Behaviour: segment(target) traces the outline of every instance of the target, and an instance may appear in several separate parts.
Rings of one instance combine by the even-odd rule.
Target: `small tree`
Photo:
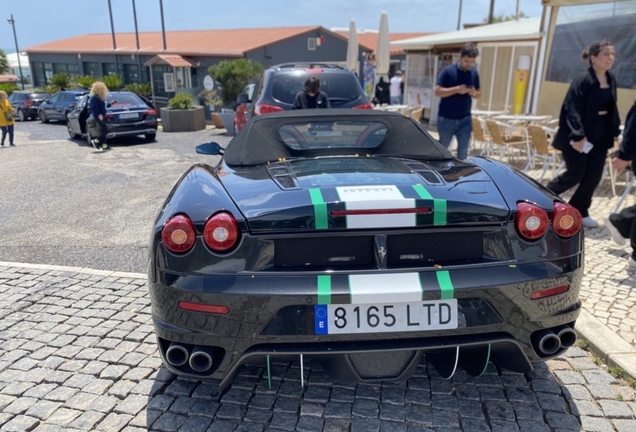
[[[115,75],[107,75],[102,77],[102,80],[106,86],[107,86],[110,91],[117,91],[121,89],[123,87],[124,83],[123,77],[119,76],[121,75],[113,74]]]
[[[8,60],[5,53],[1,48],[0,51],[0,75],[6,74],[8,73],[10,69],[9,65]]]
[[[17,90],[19,88],[13,83],[0,83],[0,90],[2,90],[6,92],[9,97],[13,92]]]
[[[48,85],[53,91],[50,93],[55,93],[59,91],[66,90],[72,87],[72,80],[69,74],[65,73],[54,74],[49,80]]]
[[[75,85],[75,86],[89,90],[93,83],[97,81],[97,78],[94,77],[90,75],[85,75],[83,76],[78,76],[74,77],[73,81]]]
[[[150,83],[131,83],[123,87],[123,91],[127,91],[132,92],[141,96],[148,97],[152,96],[152,89]]]
[[[168,101],[168,104],[171,109],[180,110],[187,110],[191,108],[192,104],[192,96],[188,93],[178,93],[172,98]]]
[[[209,67],[209,74],[220,86],[222,90],[222,97],[223,103],[228,104],[235,102],[242,89],[248,84],[250,79],[261,74],[263,70],[262,64],[241,58],[236,60],[222,61],[217,65]]]

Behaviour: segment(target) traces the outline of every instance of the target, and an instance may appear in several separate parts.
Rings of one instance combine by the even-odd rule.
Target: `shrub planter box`
[[[205,113],[204,107],[194,107],[188,110],[175,110],[168,107],[164,107],[160,109],[163,129],[164,132],[185,132],[202,130],[206,128]]]

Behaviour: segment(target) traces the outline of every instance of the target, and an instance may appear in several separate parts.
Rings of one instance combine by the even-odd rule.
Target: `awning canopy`
[[[159,54],[151,59],[145,63],[144,62],[144,66],[152,66],[158,64],[166,64],[173,67],[197,67],[197,64],[179,55],[173,54]]]
[[[448,45],[468,43],[508,41],[539,39],[542,34],[540,30],[541,18],[527,18],[522,19],[493,24],[485,25],[457,31],[437,34],[392,42],[391,45],[400,45],[405,51],[412,50],[428,50],[437,45]]]

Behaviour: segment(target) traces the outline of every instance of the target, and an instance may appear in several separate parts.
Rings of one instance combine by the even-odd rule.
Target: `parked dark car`
[[[147,140],[155,140],[158,125],[156,113],[153,107],[143,98],[131,92],[109,92],[107,98],[107,113],[104,119],[108,129],[107,138],[127,136],[144,135]],[[74,110],[69,113],[67,123],[69,136],[73,139],[78,139],[83,136],[89,141],[98,136],[100,132],[98,128],[87,128],[87,120],[91,114],[88,108],[88,102],[91,95],[85,94],[78,102]],[[116,102],[111,104],[112,100]]]
[[[332,108],[372,109],[372,104],[367,100],[359,80],[354,73],[337,65],[317,63],[306,64],[294,63],[287,63],[274,66],[263,73],[252,90],[252,94],[245,92],[239,95],[235,119],[236,131],[240,130],[250,118],[263,114],[282,111],[291,110],[296,94],[303,90],[305,81],[312,76],[318,76],[321,84],[320,89],[327,94]]]
[[[85,89],[80,91],[61,91],[56,93],[47,100],[41,103],[38,109],[38,115],[42,123],[47,123],[51,120],[67,121],[68,114],[75,108],[82,96],[89,93]]]
[[[364,110],[292,110],[251,119],[224,150],[215,142],[199,145],[197,153],[223,156],[215,167],[201,162],[190,168],[177,183],[158,212],[149,246],[149,293],[160,355],[169,371],[195,379],[210,379],[225,389],[243,364],[269,365],[269,360],[292,361],[303,357],[317,359],[333,379],[363,382],[405,380],[415,371],[422,355],[441,376],[449,379],[460,366],[471,376],[482,375],[490,363],[516,372],[529,373],[533,364],[557,357],[576,342],[574,326],[581,309],[579,291],[583,276],[584,239],[581,214],[545,187],[503,163],[485,158],[456,159],[414,120],[398,114]]]
[[[38,115],[38,109],[42,102],[49,99],[52,96],[46,92],[34,92],[18,91],[13,93],[9,96],[9,100],[14,110],[15,117],[20,121],[25,121],[29,119],[35,119]]]

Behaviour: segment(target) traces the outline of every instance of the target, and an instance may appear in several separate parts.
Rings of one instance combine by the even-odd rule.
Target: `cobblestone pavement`
[[[163,367],[155,344],[145,275],[36,266],[0,266],[0,430],[5,431],[189,431],[410,431],[555,431],[577,430],[626,432],[636,430],[634,391],[597,367],[587,352],[574,347],[562,358],[537,365],[531,374],[524,375],[497,370],[492,364],[481,378],[472,378],[460,371],[451,381],[441,379],[424,361],[409,382],[357,385],[331,381],[317,364],[306,362],[305,387],[301,388],[299,363],[273,364],[270,390],[264,365],[245,367],[225,394],[218,394],[213,384],[177,378]]]

